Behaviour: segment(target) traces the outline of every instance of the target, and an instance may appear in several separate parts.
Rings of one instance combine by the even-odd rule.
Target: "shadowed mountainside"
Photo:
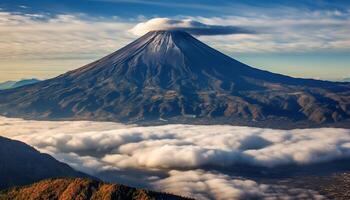
[[[155,123],[162,121],[169,123],[192,123],[207,124],[212,122],[219,123],[283,128],[289,125],[306,127],[327,125],[332,126],[338,123],[340,127],[350,126],[350,84],[317,80],[294,78],[257,69],[248,66],[227,56],[204,44],[187,33],[179,31],[152,31],[121,49],[99,60],[75,70],[66,73],[55,78],[19,88],[0,92],[0,114],[12,117],[21,117],[35,119],[50,119],[99,120],[140,123],[146,122]]]
[[[71,179],[68,178],[64,179],[54,179],[46,180],[27,186],[14,188],[1,192],[0,193],[0,199],[5,200],[21,200],[25,199],[30,200],[35,200],[39,199],[44,200],[69,200],[73,199],[86,200],[123,200],[125,199],[134,200],[184,200],[190,198],[186,198],[164,193],[160,193],[142,189],[138,189],[122,185],[114,184],[107,184],[93,180],[83,179]]]
[[[56,177],[91,177],[83,173],[76,171],[66,164],[58,161],[49,155],[38,152],[38,151],[26,144],[18,141],[8,139],[0,136],[0,189],[9,188],[7,187],[29,184],[44,179]]]

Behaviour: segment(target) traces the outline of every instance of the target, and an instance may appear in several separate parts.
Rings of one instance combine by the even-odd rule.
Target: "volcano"
[[[308,79],[295,78],[253,68],[221,53],[201,42],[186,32],[178,31],[152,31],[117,51],[92,63],[54,78],[34,84],[0,92],[0,114],[11,117],[20,117],[33,119],[76,120],[98,120],[134,123],[189,123],[208,124],[213,123],[234,124],[283,128],[289,126],[320,126],[325,124],[344,127],[350,125],[350,83],[341,83]]]

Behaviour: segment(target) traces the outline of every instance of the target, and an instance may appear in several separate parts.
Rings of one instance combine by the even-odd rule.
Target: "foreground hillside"
[[[19,188],[14,188],[0,193],[0,200],[24,200],[22,199],[30,200],[57,200],[55,199],[66,200],[76,199],[83,200],[131,200],[159,200],[163,199],[172,200],[184,200],[189,198],[185,198],[169,194],[161,193],[140,189],[138,189],[122,185],[114,184],[108,184],[92,180],[78,178],[74,179],[65,178],[67,179],[54,179],[46,180],[27,186]]]
[[[41,153],[36,150],[32,147],[24,143],[17,141],[5,138],[0,136],[0,189],[4,189],[13,186],[23,185],[28,184],[44,179],[56,177],[90,177],[83,173],[76,171],[66,164],[60,162],[56,160],[50,155]]]

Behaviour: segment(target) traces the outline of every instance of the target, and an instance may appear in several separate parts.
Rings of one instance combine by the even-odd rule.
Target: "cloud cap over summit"
[[[212,25],[206,24],[196,21],[190,19],[178,20],[166,18],[154,18],[144,22],[140,23],[133,27],[130,31],[134,34],[140,36],[150,31],[161,30],[173,30],[184,31],[194,35],[219,35],[240,34],[250,34],[254,33],[253,31],[243,28],[244,27],[232,26]]]

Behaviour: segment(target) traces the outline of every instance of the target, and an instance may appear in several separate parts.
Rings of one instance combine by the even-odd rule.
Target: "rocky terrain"
[[[150,191],[142,189],[138,189],[122,185],[104,183],[88,179],[78,179],[67,178],[63,179],[52,179],[46,180],[27,186],[14,188],[1,192],[0,193],[0,200],[24,200],[22,199],[30,200],[69,200],[73,199],[82,200],[136,200],[184,200],[190,198],[181,197],[169,194]]]
[[[0,136],[0,189],[4,189],[12,186],[16,186],[28,184],[44,179],[56,177],[91,177],[83,173],[76,171],[66,164],[60,162],[56,160],[48,154],[44,154],[39,152],[32,147],[24,143],[17,141],[11,140]]]
[[[11,117],[22,117],[32,119],[41,119],[60,120],[64,119],[79,120],[97,120],[114,121],[130,123],[183,123],[206,124],[210,123],[223,124],[234,124],[275,128],[331,126],[350,127],[350,84],[346,83],[294,78],[253,68],[219,52],[196,39],[187,33],[179,31],[152,31],[119,50],[90,64],[48,80],[15,89],[0,92],[0,114]]]
[[[318,187],[320,192],[331,199],[344,200],[350,199],[350,173],[338,173],[340,174],[335,174],[326,179],[318,178],[322,180],[323,181],[316,181],[320,184],[319,185]]]
[[[350,199],[350,175],[349,170],[345,172],[331,173],[331,174],[315,176],[306,175],[303,177],[297,177],[290,180],[281,182],[281,184],[285,184],[289,186],[296,187],[301,187],[306,189],[310,189],[318,192],[322,195],[330,199],[337,200],[346,200]]]

